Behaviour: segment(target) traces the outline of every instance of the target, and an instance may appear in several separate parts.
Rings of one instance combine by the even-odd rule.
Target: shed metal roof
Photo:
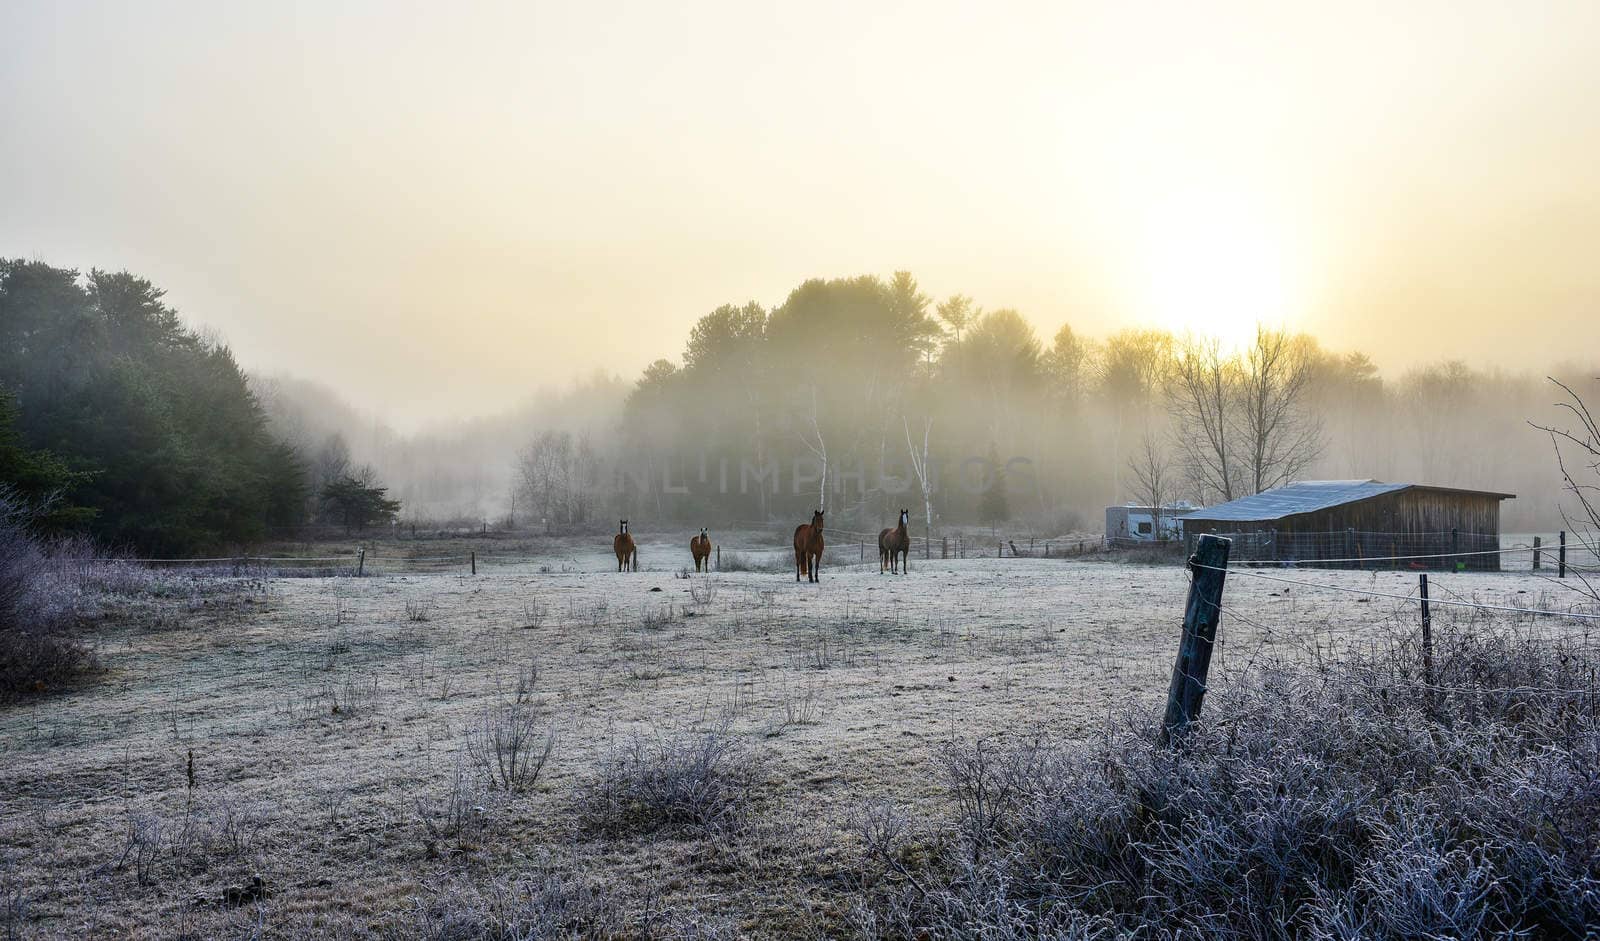
[[[1430,486],[1412,483],[1385,483],[1374,480],[1322,480],[1298,482],[1183,515],[1181,519],[1248,522],[1277,520],[1285,517],[1314,512],[1387,494],[1415,488],[1429,490],[1470,494],[1506,499],[1514,498],[1512,494]]]

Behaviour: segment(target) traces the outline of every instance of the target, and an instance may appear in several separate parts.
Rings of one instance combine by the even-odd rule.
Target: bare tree
[[[1575,503],[1561,505],[1562,518],[1580,546],[1593,557],[1600,557],[1600,424],[1581,397],[1568,385],[1552,377],[1546,377],[1564,392],[1566,399],[1556,405],[1578,422],[1576,429],[1560,428],[1530,422],[1532,426],[1549,434],[1565,489]],[[1573,568],[1583,593],[1600,602],[1600,586],[1590,582],[1581,569]]]
[[[803,432],[798,436],[802,442],[819,460],[821,467],[818,509],[826,510],[828,459],[826,440],[820,425],[816,388],[814,384],[811,388],[812,404],[810,419],[811,431],[815,438],[815,442]]]
[[[1320,419],[1307,407],[1315,365],[1303,340],[1281,331],[1258,328],[1254,341],[1241,355],[1225,356],[1216,338],[1187,339],[1166,382],[1168,408],[1174,423],[1174,441],[1195,489],[1203,498],[1227,501],[1271,489],[1296,479],[1320,457],[1326,441]]]
[[[934,488],[929,462],[929,442],[933,420],[930,416],[924,420],[924,431],[920,454],[910,434],[908,421],[902,416],[908,450],[913,470],[918,479],[923,498],[925,514],[925,534],[931,539],[932,503]]]
[[[1258,493],[1294,480],[1320,457],[1326,443],[1321,420],[1306,407],[1313,370],[1305,345],[1287,333],[1258,327],[1254,341],[1244,353],[1241,372],[1241,403],[1239,423],[1243,438],[1245,461],[1251,493]]]
[[[1152,507],[1153,535],[1158,540],[1165,540],[1165,533],[1161,524],[1163,506],[1172,500],[1172,491],[1174,483],[1170,459],[1162,448],[1156,435],[1148,431],[1142,437],[1139,448],[1130,459],[1128,468],[1132,477],[1133,496],[1138,503]]]
[[[517,485],[531,511],[552,522],[572,523],[586,520],[592,509],[594,494],[600,482],[600,459],[585,435],[575,442],[570,432],[549,430],[542,433],[520,453],[517,466]]]
[[[1238,495],[1239,483],[1232,447],[1235,403],[1240,383],[1238,363],[1222,355],[1219,340],[1188,337],[1182,344],[1166,383],[1166,394],[1173,425],[1173,440],[1194,491],[1205,501],[1229,502]]]

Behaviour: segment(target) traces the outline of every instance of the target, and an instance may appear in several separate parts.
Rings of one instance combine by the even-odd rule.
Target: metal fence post
[[[474,550],[470,554],[471,575],[476,575],[476,554]]]
[[[1560,531],[1559,535],[1558,558],[1558,578],[1564,578],[1566,574],[1566,531]]]
[[[1541,537],[1536,536],[1533,538],[1532,561],[1532,567],[1533,571],[1539,571],[1541,567]]]
[[[359,577],[364,575],[364,561],[366,549],[363,547],[358,550],[358,577]]]

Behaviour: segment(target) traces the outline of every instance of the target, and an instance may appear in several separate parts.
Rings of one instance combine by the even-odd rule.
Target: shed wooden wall
[[[1320,559],[1359,559],[1353,563],[1338,563],[1336,567],[1454,568],[1459,560],[1469,570],[1500,570],[1500,556],[1487,551],[1499,549],[1500,498],[1487,495],[1414,488],[1313,512],[1265,522],[1210,521],[1196,519],[1185,527],[1186,537],[1206,531],[1239,535],[1235,558],[1250,560],[1313,562]],[[1365,562],[1396,556],[1424,556],[1434,554],[1438,557],[1390,562]],[[1485,552],[1481,555],[1449,557],[1454,552]]]

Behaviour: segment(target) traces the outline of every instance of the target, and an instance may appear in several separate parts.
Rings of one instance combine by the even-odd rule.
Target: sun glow
[[[1138,320],[1181,334],[1187,332],[1220,339],[1225,347],[1235,348],[1249,341],[1259,323],[1274,326],[1292,325],[1300,298],[1287,240],[1257,209],[1239,198],[1209,194],[1185,194],[1161,202],[1147,216],[1138,241],[1139,266],[1137,270]]]

